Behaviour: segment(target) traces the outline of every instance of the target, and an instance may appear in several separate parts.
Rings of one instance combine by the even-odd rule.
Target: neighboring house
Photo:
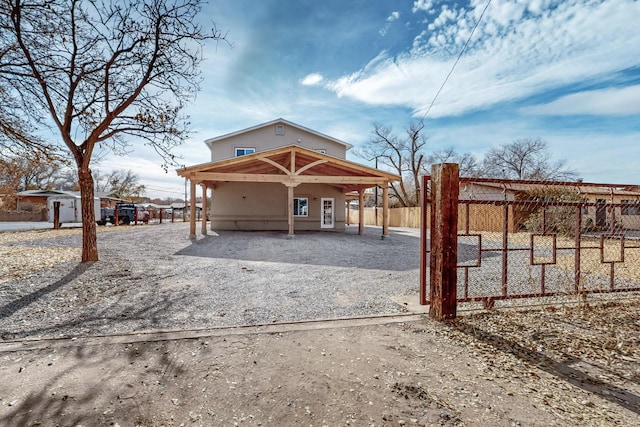
[[[640,190],[637,186],[610,184],[595,184],[579,182],[571,183],[530,183],[489,180],[479,180],[467,179],[461,180],[459,197],[461,201],[469,200],[489,202],[493,201],[497,202],[522,200],[526,192],[543,187],[547,188],[551,185],[558,186],[575,193],[578,199],[585,204],[582,210],[582,224],[597,229],[605,229],[614,227],[629,230],[640,230]],[[510,211],[508,222],[510,231],[518,230],[529,213],[526,205],[513,207]]]
[[[180,203],[176,202],[171,204],[167,207],[174,212],[179,213],[180,216],[183,216],[185,212],[189,215],[190,208],[190,204]],[[202,203],[195,203],[196,211],[196,219],[200,219],[202,208]]]
[[[100,204],[101,208],[116,208],[117,203],[121,202],[130,203],[130,201],[115,197],[109,192],[100,192],[96,191],[94,195],[100,198]]]
[[[82,222],[81,203],[80,192],[73,191],[51,190],[28,190],[17,193],[17,198],[18,210],[23,210],[28,206],[32,209],[46,209],[46,218],[49,222],[53,222],[54,211],[53,206],[54,202],[60,202],[59,221],[62,223],[71,223]],[[100,216],[100,199],[94,196],[94,211],[98,219]]]
[[[27,209],[31,210],[34,209],[47,208],[47,201],[50,196],[70,195],[74,195],[76,193],[59,190],[25,190],[17,193],[17,210],[19,211]]]
[[[178,175],[190,179],[192,205],[195,201],[196,184],[203,188],[203,208],[207,207],[207,190],[212,189],[211,213],[211,228],[217,230],[288,230],[291,236],[298,230],[344,230],[346,194],[355,191],[364,199],[364,190],[378,185],[383,188],[383,199],[388,201],[388,186],[390,182],[401,180],[398,176],[346,160],[346,151],[352,147],[347,143],[283,119],[279,119],[204,141],[211,152],[210,162],[184,168],[177,171]],[[191,236],[195,235],[194,215],[192,215]],[[385,224],[383,236],[388,232]]]

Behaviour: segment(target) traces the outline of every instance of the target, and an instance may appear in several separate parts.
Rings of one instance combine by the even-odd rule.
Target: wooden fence
[[[467,229],[466,223],[467,219],[466,209],[468,208],[469,212],[469,225],[468,229],[474,231],[493,231],[500,232],[503,230],[504,212],[504,206],[500,205],[480,204],[482,205],[474,204],[468,205],[460,201],[458,220],[458,229],[462,232]],[[391,208],[389,211],[389,227],[400,227],[419,228],[421,217],[421,207],[408,207],[406,208]],[[364,208],[364,224],[382,226],[382,208]],[[513,207],[509,205],[508,220],[508,226],[509,232],[516,231],[516,219],[513,214]],[[359,216],[358,210],[350,209],[348,213],[348,224],[358,224]],[[427,211],[427,219],[431,213]]]
[[[30,222],[47,221],[48,210],[44,208],[38,211],[30,212],[6,211],[0,210],[0,222]]]

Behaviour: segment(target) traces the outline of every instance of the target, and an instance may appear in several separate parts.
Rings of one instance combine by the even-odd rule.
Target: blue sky
[[[487,0],[456,1],[422,0],[320,0],[212,0],[203,10],[202,23],[215,22],[233,44],[211,43],[204,50],[202,92],[187,110],[196,134],[175,151],[186,165],[209,161],[209,154],[203,140],[281,117],[357,146],[369,140],[374,121],[389,125],[399,132],[413,119],[425,118],[430,151],[451,147],[481,157],[489,148],[521,138],[543,138],[555,158],[564,159],[586,182],[640,183],[640,2],[631,0],[492,0],[461,58],[431,109],[428,109],[487,4]],[[172,172],[165,174],[155,153],[139,150],[124,158],[107,158],[94,168],[103,170],[129,168],[136,170],[151,197],[182,197],[185,183]],[[348,159],[363,162],[351,154]]]

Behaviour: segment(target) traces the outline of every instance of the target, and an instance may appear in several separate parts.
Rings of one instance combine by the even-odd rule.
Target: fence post
[[[431,166],[431,209],[430,252],[430,317],[439,321],[456,318],[457,306],[457,234],[459,183],[459,166],[454,163],[444,163]]]
[[[58,201],[54,201],[53,204],[54,215],[53,218],[53,228],[55,229],[59,229],[60,227],[60,202]]]

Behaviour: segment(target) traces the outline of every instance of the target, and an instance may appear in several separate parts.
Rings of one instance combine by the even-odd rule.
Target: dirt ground
[[[584,308],[536,309],[524,312],[504,310],[463,316],[456,322],[442,325],[417,314],[410,315],[186,331],[53,340],[36,340],[0,343],[0,425],[13,426],[358,426],[553,426],[635,426],[640,422],[640,367],[638,334],[640,303],[632,301]],[[610,321],[621,325],[618,331],[604,332],[608,345],[589,339],[587,333],[598,335],[609,329]],[[566,322],[587,331],[579,334],[561,327]]]
[[[410,305],[382,315],[370,314],[394,304],[387,295],[373,293],[384,284],[367,282],[354,287],[373,302],[357,305],[348,298],[318,299],[334,295],[322,288],[306,298],[288,298],[290,289],[282,283],[304,267],[324,282],[334,279],[341,297],[356,276],[368,282],[390,276],[402,286],[414,276],[412,264],[397,271],[380,270],[381,259],[371,258],[368,270],[357,271],[335,250],[334,259],[321,265],[264,262],[265,248],[256,245],[256,235],[239,256],[222,240],[216,240],[221,256],[203,239],[195,243],[180,240],[182,229],[168,227],[158,230],[143,228],[110,233],[100,241],[105,259],[121,247],[121,242],[135,239],[140,250],[118,260],[122,274],[113,276],[112,263],[98,262],[64,285],[58,280],[73,268],[56,258],[76,256],[78,237],[68,230],[54,238],[35,237],[17,242],[13,235],[4,235],[5,244],[0,246],[0,294],[3,299],[1,324],[9,331],[0,338],[0,426],[404,426],[640,426],[640,296],[624,293],[609,301],[592,298],[563,305],[459,312],[459,319],[445,324],[433,321]],[[224,280],[249,289],[278,282],[282,288],[252,295],[256,310],[274,298],[273,304],[290,301],[277,313],[310,312],[318,306],[333,304],[333,314],[346,307],[351,315],[335,320],[297,321],[297,317],[275,317],[272,312],[246,326],[237,326],[246,317],[232,317],[243,301],[204,280],[211,274],[216,285]],[[131,320],[128,305],[162,297],[161,282],[136,280],[163,269],[191,271],[195,265],[202,275],[185,283],[166,279],[172,296],[186,287],[190,297],[183,305],[163,305],[152,313],[159,321],[148,325],[149,312]],[[399,234],[376,249],[380,258],[416,242]],[[290,258],[317,240],[314,235],[280,242]],[[380,239],[362,241],[346,236],[335,236],[344,247],[348,242],[369,247]],[[224,294],[224,316],[196,316],[215,307]],[[142,250],[158,252],[158,246],[167,252],[155,259],[145,258]],[[100,298],[83,298],[78,289],[97,293]],[[254,271],[249,276],[242,267],[249,265]],[[287,273],[276,275],[278,267]]]

